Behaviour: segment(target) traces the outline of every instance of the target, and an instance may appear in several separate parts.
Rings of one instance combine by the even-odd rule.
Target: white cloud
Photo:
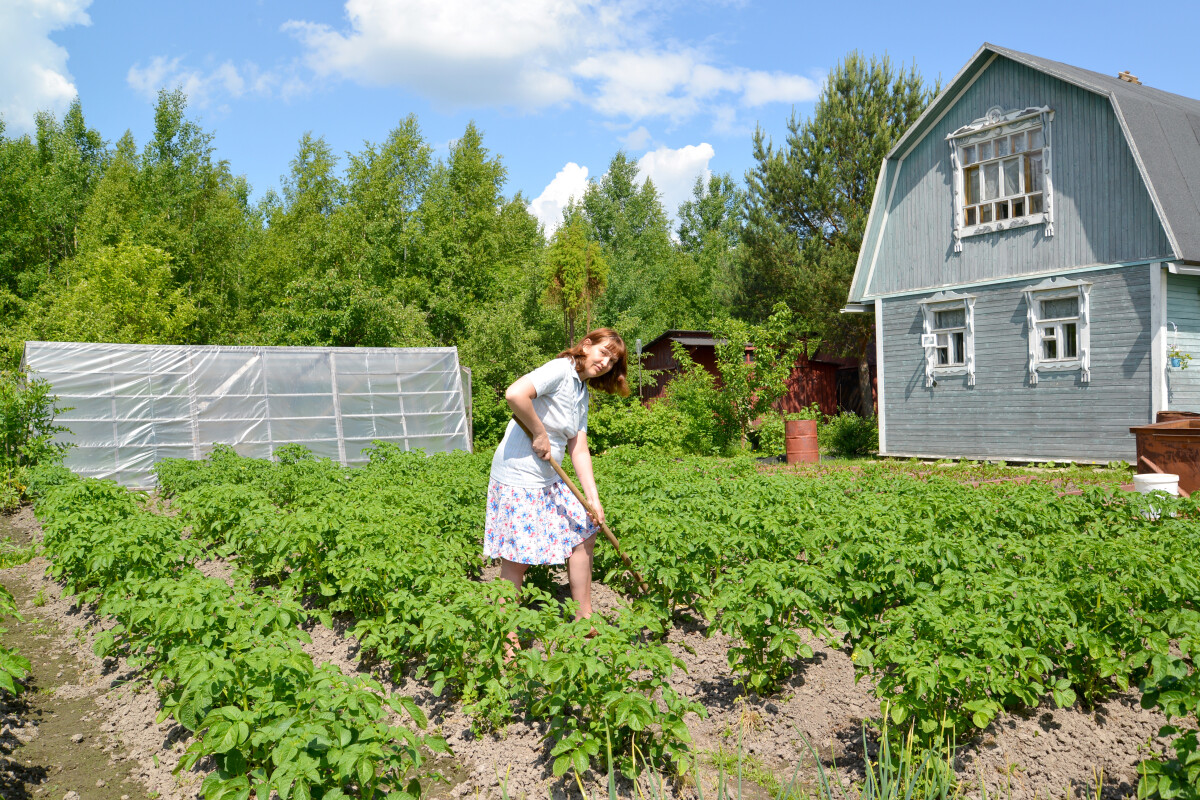
[[[78,92],[67,68],[68,52],[50,40],[50,33],[74,25],[90,25],[90,19],[86,11],[92,0],[6,0],[0,3],[0,112],[10,136],[31,132],[35,127],[35,115],[39,110],[62,114]]]
[[[562,222],[562,212],[572,199],[581,200],[587,187],[589,169],[585,166],[581,166],[573,162],[568,162],[536,199],[529,204],[529,211],[543,223],[545,235],[549,238]]]
[[[677,118],[689,117],[696,112],[695,98],[677,91],[686,84],[693,67],[693,61],[688,55],[647,52],[612,52],[599,54],[582,60],[573,68],[576,74],[595,83],[595,90],[590,100],[591,105],[603,114],[639,119],[661,115]]]
[[[623,136],[619,137],[620,140],[628,150],[635,151],[643,150],[652,142],[652,136],[649,130],[644,126],[640,126]]]
[[[662,26],[664,10],[648,0],[468,0],[346,0],[346,25],[341,28],[295,19],[282,26],[304,46],[306,63],[318,78],[346,79],[367,85],[401,86],[450,106],[493,106],[530,110],[579,102],[610,118],[632,121],[663,117],[678,122],[712,112],[715,106],[750,107],[772,102],[793,103],[815,99],[818,87],[806,77],[716,65],[708,54],[695,48],[644,44],[664,40],[656,29]]]
[[[170,59],[158,55],[145,66],[137,63],[128,70],[127,81],[131,87],[149,99],[154,99],[160,89],[181,88],[187,97],[190,105],[199,109],[219,105],[222,98],[238,99],[248,95],[266,96],[272,94],[279,83],[278,77],[271,73],[261,71],[252,63],[238,67],[229,60],[207,70],[201,70],[184,65],[181,57]]]
[[[775,102],[792,103],[815,100],[820,92],[820,84],[812,79],[800,76],[782,73],[749,72],[745,76],[743,83],[743,101],[745,105],[753,107]]]
[[[601,19],[587,0],[493,0],[485,4],[472,0],[346,0],[349,31],[338,31],[327,25],[292,20],[283,26],[308,48],[307,63],[320,76],[338,76],[366,84],[408,86],[440,101],[461,105],[489,105],[538,108],[572,99],[576,90],[560,66],[574,48],[584,47],[620,20]]]
[[[643,155],[638,161],[638,185],[647,179],[651,180],[669,217],[675,220],[679,205],[691,198],[693,186],[698,176],[707,181],[711,174],[708,164],[715,155],[714,149],[708,142],[679,148],[660,147]],[[539,196],[530,203],[528,210],[542,222],[546,237],[550,238],[562,222],[562,213],[570,201],[582,199],[588,185],[589,168],[569,161],[556,175]]]
[[[659,193],[665,210],[673,220],[676,216],[680,205],[691,198],[692,190],[697,177],[702,177],[706,182],[711,174],[707,166],[716,153],[708,142],[697,145],[689,145],[676,149],[660,147],[643,155],[638,162],[639,180],[650,179]]]
[[[706,62],[703,54],[693,50],[672,51],[608,52],[582,59],[574,68],[575,73],[596,86],[590,102],[600,113],[637,119],[665,115],[676,121],[692,117],[702,111],[711,113],[732,95],[737,97],[741,105],[752,107],[774,102],[791,103],[811,101],[817,97],[820,87],[816,82],[803,76],[747,70],[742,68],[722,69]]]

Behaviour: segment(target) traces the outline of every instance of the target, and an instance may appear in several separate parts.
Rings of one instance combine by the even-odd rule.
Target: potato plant
[[[256,694],[260,664],[274,664],[300,686],[322,679],[296,654],[303,634],[294,624],[309,616],[350,615],[365,654],[388,663],[398,678],[419,677],[461,698],[479,728],[499,728],[518,712],[547,720],[556,773],[605,762],[610,738],[616,768],[636,769],[624,754],[638,750],[660,768],[686,765],[687,718],[703,711],[670,689],[676,663],[661,639],[684,616],[730,637],[729,667],[749,693],[779,692],[812,654],[810,636],[850,652],[858,675],[872,679],[891,724],[914,729],[926,744],[970,736],[1006,711],[1050,701],[1060,706],[1093,702],[1134,685],[1178,724],[1200,703],[1194,668],[1200,544],[1196,501],[1153,499],[1117,491],[1123,470],[1017,474],[1009,468],[892,463],[790,473],[758,471],[750,460],[672,459],[627,449],[595,460],[608,518],[651,588],[644,596],[607,546],[597,546],[597,571],[629,600],[610,620],[574,623],[571,610],[529,583],[520,605],[503,584],[477,580],[489,455],[448,454],[428,458],[381,444],[363,469],[347,470],[290,449],[278,463],[242,459],[224,449],[202,462],[163,462],[159,480],[180,514],[171,521],[151,517],[133,496],[94,481],[49,485],[42,501],[53,568],[73,591],[91,592],[119,622],[106,646],[120,647],[159,671],[166,711],[226,740],[247,758],[246,787],[271,775],[248,766],[273,757],[249,733],[275,724],[270,697]],[[1144,763],[1142,792],[1181,797],[1197,761],[1194,729],[1178,729],[1172,758]],[[190,577],[190,564],[206,552],[237,557],[234,589]],[[305,751],[324,786],[348,779],[339,766],[346,758]],[[504,645],[513,630],[524,647],[506,664]],[[392,788],[402,779],[376,760],[376,774]],[[210,622],[169,608],[182,603],[204,611]],[[361,781],[342,784],[341,791],[360,791]],[[348,683],[335,696],[356,696]],[[597,637],[579,635],[594,623]]]
[[[52,563],[50,570],[85,601],[98,600],[101,613],[116,619],[116,625],[96,638],[97,654],[124,653],[145,670],[162,697],[160,721],[170,717],[197,735],[179,767],[187,770],[204,757],[212,757],[218,769],[202,785],[205,800],[264,798],[273,793],[283,798],[359,797],[417,797],[422,793],[419,776],[428,754],[447,750],[442,739],[417,732],[427,726],[423,714],[407,699],[387,696],[380,685],[368,677],[347,677],[331,665],[316,666],[299,645],[309,637],[296,624],[307,616],[293,593],[280,589],[253,590],[244,575],[233,589],[221,580],[203,576],[191,564],[203,554],[203,536],[186,537],[181,520],[147,512],[133,495],[108,482],[69,481],[47,491],[37,509],[45,524],[45,550]],[[406,714],[417,731],[391,723],[393,712]]]
[[[31,663],[14,649],[0,645],[0,687],[11,696],[17,696],[24,688],[20,681],[27,677],[31,668]],[[4,587],[0,585],[0,619],[11,617],[21,621],[14,598]],[[4,629],[0,627],[0,636],[4,633]]]

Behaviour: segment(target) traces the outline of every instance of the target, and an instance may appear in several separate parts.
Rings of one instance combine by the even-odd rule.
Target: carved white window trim
[[[1054,236],[1053,220],[1052,151],[1051,125],[1055,112],[1047,106],[1003,112],[1000,107],[990,108],[985,116],[955,130],[946,137],[950,147],[953,170],[952,183],[954,252],[962,252],[962,238],[1015,228],[1041,224],[1045,225],[1044,236]],[[960,156],[960,147],[1002,135],[1015,133],[1041,125],[1043,132],[1043,173],[1044,187],[1042,212],[1021,217],[967,226],[964,217],[964,172]]]
[[[1039,372],[1079,370],[1081,383],[1090,383],[1090,291],[1092,284],[1086,281],[1051,278],[1022,290],[1027,309],[1028,337],[1028,369],[1030,386],[1037,385]],[[1040,300],[1074,297],[1078,298],[1079,316],[1077,328],[1077,357],[1073,359],[1046,361],[1041,358],[1040,338],[1038,332],[1039,319],[1038,312]]]
[[[976,297],[952,292],[939,292],[919,302],[922,314],[923,324],[922,344],[925,358],[926,387],[933,387],[937,379],[950,376],[967,375],[967,386],[975,386],[975,348],[974,344],[975,322],[974,308]],[[964,347],[965,355],[964,364],[942,365],[937,364],[937,349],[935,332],[936,312],[956,309],[963,308],[965,315]]]

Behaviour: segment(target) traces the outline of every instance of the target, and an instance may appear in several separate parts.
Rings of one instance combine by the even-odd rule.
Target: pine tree
[[[777,148],[758,129],[753,140],[755,166],[747,173],[748,199],[744,237],[745,255],[740,282],[740,312],[750,318],[765,319],[775,302],[782,299],[798,312],[806,326],[843,354],[858,359],[863,415],[872,413],[870,382],[866,358],[874,322],[870,315],[839,315],[846,300],[864,233],[880,165],[903,132],[915,121],[937,90],[927,90],[917,69],[895,70],[888,58],[867,60],[855,51],[830,73],[811,118],[802,122],[793,112],[784,145]]]

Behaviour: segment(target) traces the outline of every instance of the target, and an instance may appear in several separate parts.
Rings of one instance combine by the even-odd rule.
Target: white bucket
[[[1179,496],[1179,476],[1175,474],[1148,473],[1133,476],[1134,490],[1140,493],[1149,493],[1155,491],[1161,491],[1171,495]]]
[[[1133,478],[1134,487],[1136,492],[1147,494],[1158,491],[1164,492],[1168,494],[1178,496],[1179,484],[1179,476],[1175,474],[1158,473],[1137,474]],[[1149,511],[1142,512],[1144,517],[1151,520],[1156,520],[1160,518],[1160,508],[1151,504]]]

